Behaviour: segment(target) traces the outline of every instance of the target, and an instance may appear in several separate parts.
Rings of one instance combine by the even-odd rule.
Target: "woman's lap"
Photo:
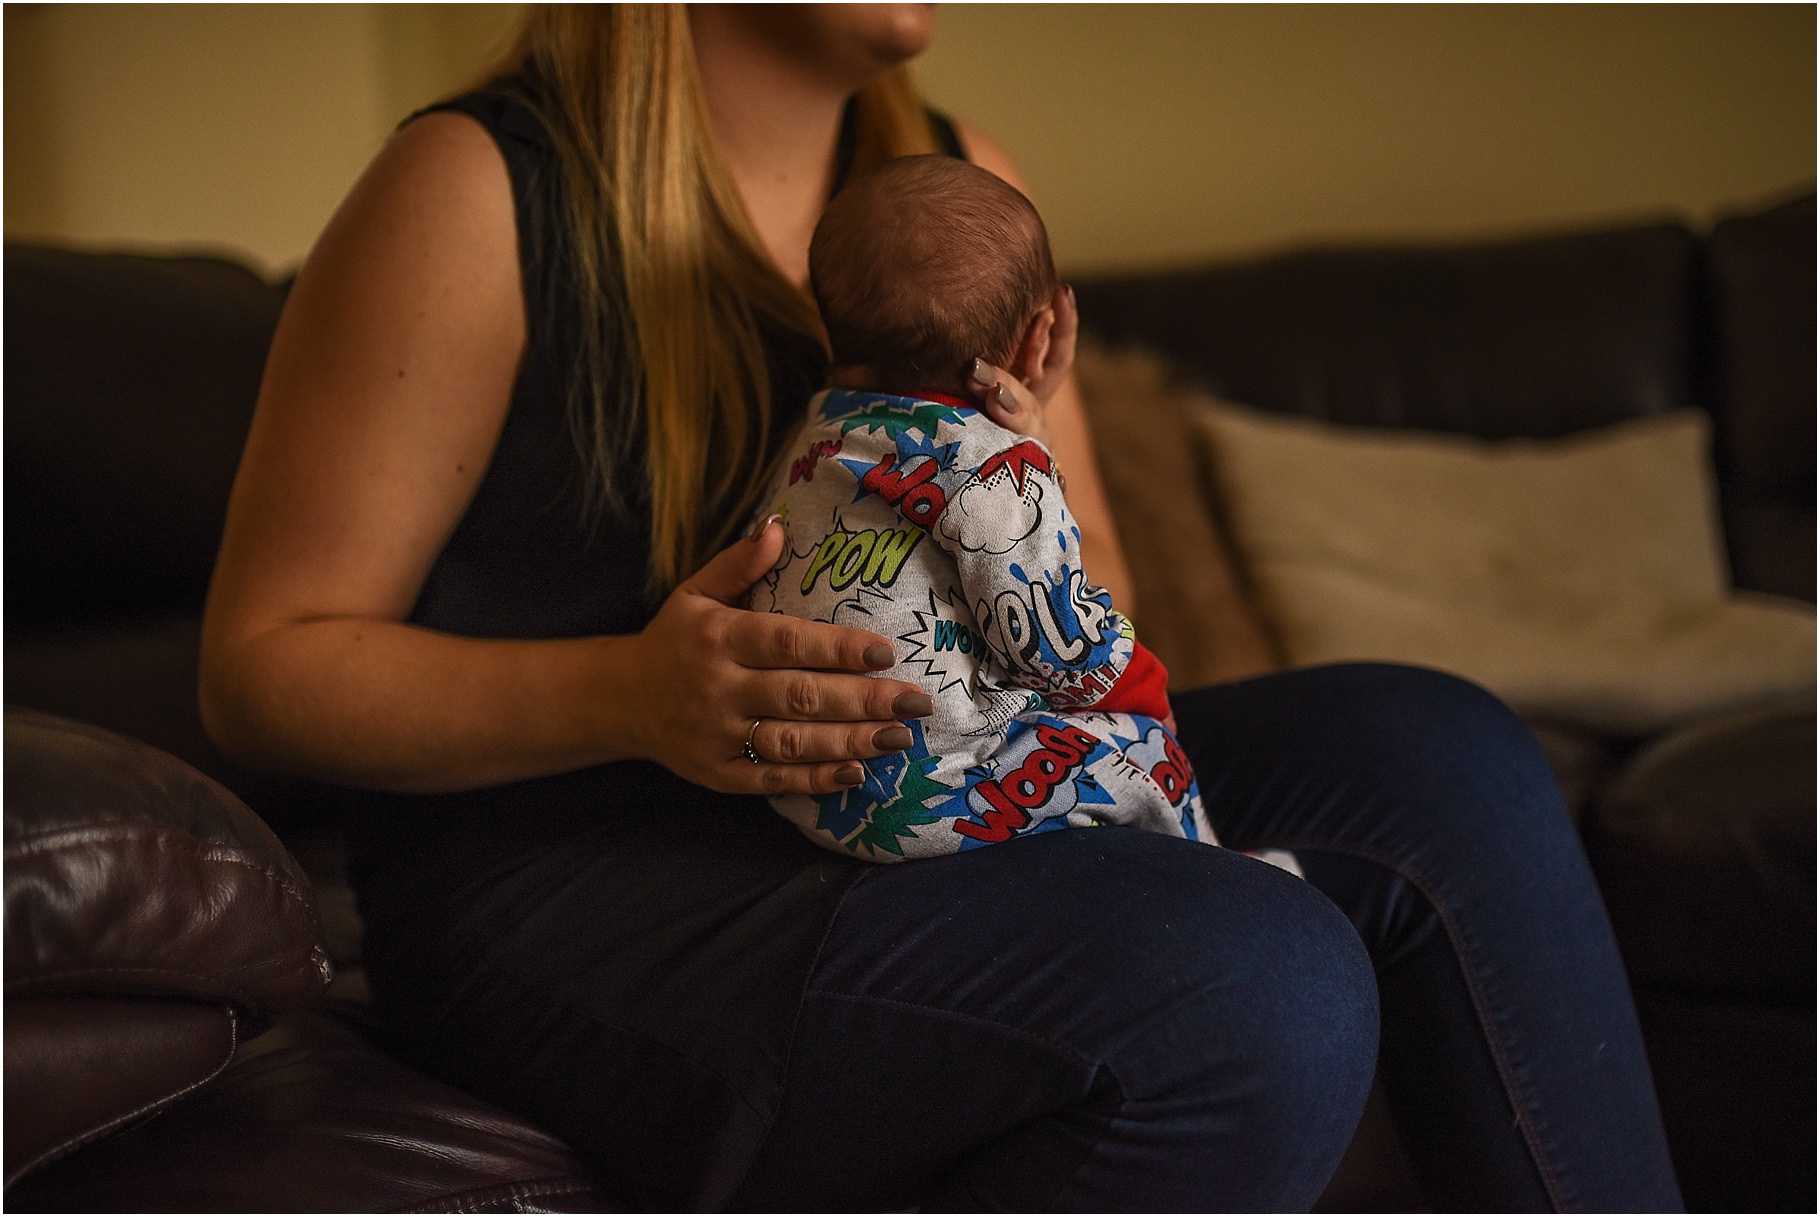
[[[1310,884],[1227,850],[1115,828],[1062,831],[948,858],[871,869],[845,893],[808,978],[775,1120],[737,1192],[744,1156],[715,1156],[715,1143],[751,1143],[739,1130],[693,1130],[702,1158],[668,1164],[669,1174],[714,1168],[724,1176],[704,1192],[750,1208],[1286,1209],[1311,1204],[1345,1147],[1370,1079],[1381,1004],[1385,1082],[1438,1202],[1474,1207],[1673,1208],[1676,1201],[1624,981],[1591,879],[1546,767],[1520,723],[1489,696],[1451,677],[1388,666],[1351,666],[1285,674],[1180,696],[1176,715],[1221,840],[1242,849],[1289,847],[1301,856]],[[563,957],[553,963],[519,942],[505,971],[464,947],[443,981],[409,943],[461,938],[429,922],[390,944],[395,1017],[441,1020],[431,1064],[526,1111],[611,1165],[649,1102],[686,1112],[687,1097],[642,1095],[635,1075],[616,1085],[598,1070],[627,1067],[626,1047],[586,994],[587,918],[550,914],[561,902],[541,893],[529,898]],[[610,893],[618,861],[549,863],[566,891]],[[515,910],[459,908],[468,924],[514,919]],[[752,1101],[720,1097],[722,1109],[750,1116]],[[762,852],[792,851],[754,830]],[[739,1020],[694,1002],[693,1015]]]
[[[1355,935],[1326,900],[1280,870],[1230,852],[1119,827],[1055,832],[948,858],[876,869],[848,894],[830,932],[804,1002],[780,1119],[735,1202],[741,1208],[1015,1210],[1282,1210],[1310,1205],[1348,1142],[1370,1081],[1377,1016],[1368,966]]]
[[[1293,1084],[1298,1071],[1334,1048],[1308,1014],[1323,997],[1355,1011],[1368,1003],[1338,948],[1308,957],[1290,945],[1297,933],[1324,934],[1333,907],[1251,860],[1174,841],[1090,830],[1034,839],[1029,854],[999,847],[972,855],[973,874],[901,866],[864,880],[846,899],[809,988],[781,1118],[742,1197],[756,1205],[815,1195],[832,1207],[856,1207],[860,1193],[825,1190],[827,1177],[864,1171],[876,1203],[915,1203],[917,1185],[931,1207],[1287,1208],[1312,1202],[1343,1147],[1357,1106]],[[1588,867],[1545,762],[1517,718],[1482,690],[1443,674],[1385,665],[1349,665],[1280,675],[1186,694],[1175,701],[1182,734],[1222,841],[1239,849],[1290,848],[1370,950],[1384,1014],[1381,1071],[1424,1183],[1444,1208],[1672,1209],[1679,1205],[1624,977]],[[1202,1089],[1185,1122],[1137,1128],[1106,1120],[1107,1097],[1080,1079],[1134,1044],[1119,1037],[1184,938],[1210,947],[1183,966],[1200,980],[1199,1040],[1158,1046],[1150,1060],[1180,1071],[1171,1084]],[[961,1016],[980,1022],[949,1033],[951,1059],[932,1061],[897,1047]],[[1221,1033],[1252,1034],[1254,1017],[1271,1025],[1277,1051],[1233,1054]],[[1301,1121],[1309,1156],[1288,1163],[1273,1120]],[[1023,1049],[991,1047],[1003,1040],[1065,1045],[1078,1072]],[[1223,1126],[1235,1092],[1276,1106]],[[1355,1084],[1347,1063],[1328,1062],[1340,1092]],[[1202,1156],[1185,1155],[1169,1136],[1199,1141]],[[990,1124],[956,1124],[959,1111]]]

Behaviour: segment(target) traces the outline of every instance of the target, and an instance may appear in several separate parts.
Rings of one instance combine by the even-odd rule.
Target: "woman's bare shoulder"
[[[477,120],[459,112],[439,111],[423,115],[402,127],[387,140],[332,218],[312,258],[351,241],[370,256],[378,245],[400,257],[428,251],[427,246],[463,248],[478,239],[483,249],[507,237],[505,248],[515,250],[513,189],[504,157],[493,138]]]
[[[488,334],[495,357],[515,362],[525,329],[513,188],[504,156],[484,127],[465,114],[433,111],[401,127],[380,149],[330,220],[299,273],[287,313],[288,328],[304,329],[317,349],[425,348],[423,340],[436,335],[444,349],[460,348],[478,334]]]
[[[422,114],[395,130],[373,162],[374,169],[406,176],[425,175],[451,186],[510,188],[505,159],[491,133],[474,117],[458,110],[439,110]]]

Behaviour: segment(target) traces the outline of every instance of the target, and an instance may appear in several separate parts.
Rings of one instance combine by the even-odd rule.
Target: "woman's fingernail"
[[[748,535],[747,540],[757,542],[767,530],[771,524],[782,519],[781,514],[774,513],[767,516],[756,524]]]
[[[1008,414],[1016,415],[1019,411],[1019,405],[1009,389],[1004,384],[998,384],[996,388],[997,401],[1002,409]]]
[[[934,701],[927,693],[919,691],[907,691],[902,693],[894,700],[892,708],[894,715],[901,717],[926,717],[934,712]]]
[[[851,787],[856,786],[863,782],[865,775],[863,767],[857,764],[848,764],[837,769],[834,776],[837,783],[844,787]]]
[[[1070,285],[1064,285],[1070,307],[1073,308],[1077,306],[1077,302],[1074,288]]]
[[[972,382],[983,387],[990,386],[995,383],[988,371],[988,367],[982,359],[976,358],[973,362],[970,374]]]
[[[901,725],[894,725],[882,729],[875,734],[872,741],[875,747],[888,751],[903,751],[912,745],[914,737],[909,729]]]
[[[896,662],[894,650],[887,645],[880,643],[868,646],[864,652],[862,658],[867,667],[876,670],[887,669],[894,666]]]

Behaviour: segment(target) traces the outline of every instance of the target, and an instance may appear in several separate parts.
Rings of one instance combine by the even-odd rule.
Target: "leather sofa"
[[[595,1211],[648,1205],[529,1123],[406,1067],[397,1030],[374,1027],[364,1002],[358,913],[346,884],[336,792],[242,770],[205,739],[194,704],[199,614],[229,486],[284,289],[225,259],[98,254],[12,244],[6,247],[6,1207],[18,1211]],[[1176,377],[1256,407],[1361,425],[1546,437],[1692,403],[1711,411],[1726,542],[1738,585],[1814,600],[1814,203],[1810,196],[1697,231],[1676,222],[1458,246],[1316,249],[1276,258],[1076,283],[1085,323],[1100,342],[1145,348]],[[1655,738],[1615,737],[1550,723],[1535,724],[1581,822],[1631,970],[1678,1168],[1693,1208],[1811,1210],[1814,1197],[1814,724],[1811,700],[1735,713]],[[1181,503],[1197,497],[1181,421],[1159,407],[1136,428],[1108,394],[1089,400],[1143,602],[1168,595],[1211,613],[1256,614],[1240,578],[1184,590],[1181,566],[1156,553],[1146,512],[1217,534],[1217,521],[1182,523]],[[1380,1110],[1372,1110],[1323,1207],[1364,1211],[1420,1207]],[[1282,662],[1267,647],[1244,652],[1209,615],[1145,631],[1179,677],[1241,675]]]

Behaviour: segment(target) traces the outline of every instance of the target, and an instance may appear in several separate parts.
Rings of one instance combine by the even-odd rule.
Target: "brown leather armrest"
[[[328,985],[330,967],[308,878],[268,828],[230,792],[174,757],[125,737],[38,712],[7,709],[5,740],[5,996],[169,996],[230,1003],[254,1018],[313,1003]]]

